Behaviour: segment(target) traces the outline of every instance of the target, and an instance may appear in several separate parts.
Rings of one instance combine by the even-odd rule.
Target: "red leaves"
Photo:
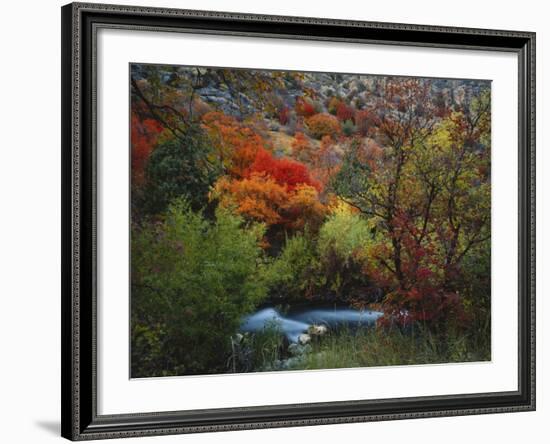
[[[142,120],[136,113],[132,113],[131,118],[131,147],[132,179],[134,183],[141,183],[144,179],[144,169],[148,158],[155,147],[158,137],[164,128],[157,120],[148,118]]]
[[[380,119],[372,112],[368,110],[360,110],[355,113],[355,123],[358,131],[360,135],[364,136],[368,136],[376,132],[376,126],[380,123]]]
[[[296,107],[295,105],[296,114],[300,116],[306,117],[310,117],[316,113],[315,108],[311,102],[309,100],[302,97],[298,97],[296,101]]]
[[[432,277],[432,271],[428,268],[422,267],[418,269],[416,273],[417,280],[423,280]]]
[[[239,213],[251,220],[263,222],[269,226],[278,225],[293,229],[301,229],[307,224],[319,225],[325,206],[320,202],[318,194],[322,188],[321,184],[312,177],[306,165],[298,161],[286,158],[277,158],[265,147],[268,146],[254,127],[247,126],[220,112],[210,112],[203,116],[202,121],[227,169],[229,174],[219,178],[210,197],[217,198],[223,206],[234,206]],[[311,148],[309,141],[303,134],[298,133],[292,148],[309,156]],[[279,118],[281,123],[289,121],[290,111],[285,107],[280,111]]]
[[[303,184],[311,186],[320,191],[321,187],[320,183],[312,179],[306,166],[299,162],[289,159],[284,158],[280,159],[274,158],[270,152],[264,149],[259,149],[256,154],[255,160],[247,171],[247,177],[255,173],[263,173],[272,177],[279,185],[286,185],[289,191],[294,191],[298,185]]]
[[[393,292],[387,296],[386,300],[384,317],[380,318],[379,322],[381,326],[390,326],[392,322],[404,328],[414,322],[421,322],[428,326],[435,327],[437,326],[439,330],[444,329],[445,325],[451,323],[458,327],[463,327],[467,321],[467,317],[458,294],[454,292],[447,292],[440,288],[429,286],[419,286],[406,290],[400,289]]]
[[[264,148],[260,147],[256,150],[253,160],[240,177],[222,176],[218,181],[211,196],[218,198],[223,206],[235,206],[237,211],[248,219],[263,222],[269,226],[277,225],[295,230],[303,229],[304,225],[318,226],[323,218],[326,209],[319,199],[321,184],[312,178],[306,166],[300,162],[286,158],[276,159],[272,153]]]
[[[372,256],[379,262],[367,270],[372,279],[379,285],[389,290],[384,302],[385,317],[379,323],[388,326],[395,322],[402,327],[416,321],[421,321],[431,328],[444,329],[444,323],[451,323],[458,327],[465,327],[466,317],[460,296],[456,292],[447,290],[444,282],[455,272],[454,267],[446,262],[445,257],[440,254],[438,238],[425,233],[406,212],[397,210],[390,222],[392,243],[379,245],[372,249]],[[398,244],[397,254],[393,243]]]
[[[278,118],[279,122],[281,125],[285,125],[289,122],[290,118],[290,111],[288,107],[284,106],[279,112]]]
[[[342,102],[340,102],[337,106],[336,111],[336,115],[338,119],[339,120],[343,122],[343,121],[350,120],[354,121],[355,111],[354,107],[349,106]]]

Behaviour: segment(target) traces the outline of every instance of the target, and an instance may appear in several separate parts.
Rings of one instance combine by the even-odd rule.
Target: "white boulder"
[[[308,334],[312,336],[322,336],[327,333],[328,329],[325,325],[314,325],[316,324],[312,325],[308,328]]]
[[[298,335],[298,343],[302,345],[309,344],[307,343],[311,342],[311,337],[309,334],[305,333]]]

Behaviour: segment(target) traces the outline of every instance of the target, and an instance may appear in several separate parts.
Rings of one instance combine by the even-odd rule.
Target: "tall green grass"
[[[485,341],[475,340],[464,334],[449,332],[444,335],[435,336],[427,330],[419,327],[407,332],[396,329],[387,330],[370,328],[360,329],[355,331],[345,328],[332,331],[321,337],[315,339],[310,343],[311,351],[292,361],[285,369],[294,370],[346,368],[400,365],[409,365],[485,361],[490,360],[490,336]],[[246,371],[260,371],[277,369],[275,363],[288,358],[282,338],[275,330],[268,330],[250,338],[251,350]]]
[[[444,336],[434,336],[429,331],[420,329],[410,332],[404,333],[397,329],[389,331],[375,329],[361,330],[353,333],[346,328],[330,333],[312,344],[312,352],[307,354],[300,369],[317,369],[362,367],[443,363],[482,361],[490,360],[490,350],[487,346],[479,347],[475,344],[465,335],[449,333]]]

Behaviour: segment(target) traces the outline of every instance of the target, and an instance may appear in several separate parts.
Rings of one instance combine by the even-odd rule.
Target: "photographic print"
[[[344,73],[285,71],[131,63],[129,69],[130,108],[131,262],[130,376],[134,378],[487,361],[491,360],[491,84],[490,80],[430,78]]]

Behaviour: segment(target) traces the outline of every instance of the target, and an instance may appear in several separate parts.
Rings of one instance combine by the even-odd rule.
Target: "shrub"
[[[316,232],[324,219],[326,212],[326,208],[320,200],[318,191],[315,187],[305,184],[301,184],[290,194],[284,210],[285,219],[287,220],[287,226],[295,230],[301,230],[308,226],[311,230]]]
[[[235,333],[243,316],[253,310],[266,296],[266,283],[263,274],[262,250],[258,245],[265,229],[261,224],[242,229],[243,219],[223,209],[216,210],[215,222],[207,222],[200,213],[194,213],[187,202],[179,201],[171,205],[162,222],[148,223],[141,227],[134,226],[132,234],[132,377],[146,377],[168,375],[210,373],[224,371],[231,351],[230,336]]]
[[[272,153],[264,149],[260,149],[257,153],[254,161],[250,167],[248,173],[249,176],[256,173],[264,174],[272,177],[278,184],[286,186],[289,191],[294,191],[298,185],[303,184],[309,185],[320,190],[320,184],[312,178],[308,169],[304,164],[288,158],[275,158]]]
[[[342,125],[342,131],[344,135],[349,137],[355,133],[357,129],[356,127],[351,120],[346,120]]]
[[[326,211],[326,207],[321,203],[317,189],[311,186],[303,184],[298,185],[293,191],[289,191],[287,186],[278,184],[272,177],[256,173],[249,178],[232,180],[222,177],[216,184],[212,192],[212,197],[218,200],[220,205],[231,209],[251,221],[263,222],[269,229],[277,226],[286,230],[302,230],[307,225],[315,229],[319,227]],[[266,242],[263,246],[269,246],[271,242]],[[269,235],[275,234],[272,228]]]
[[[193,116],[199,118],[199,119],[206,114],[210,112],[211,112],[212,109],[210,105],[201,99],[197,97],[193,102],[192,108]]]
[[[341,101],[338,97],[334,96],[332,96],[329,100],[327,106],[328,112],[333,115],[336,115],[338,106],[341,102]]]
[[[315,107],[314,106],[309,99],[301,97],[297,97],[296,102],[295,109],[298,116],[306,117],[310,117],[316,113]]]
[[[146,183],[140,195],[136,197],[137,205],[141,207],[146,214],[157,214],[163,212],[173,199],[182,197],[186,198],[194,209],[202,208],[206,204],[209,189],[221,171],[221,165],[214,165],[209,159],[213,151],[201,128],[191,127],[181,138],[168,140],[159,144],[150,156],[145,171]]]
[[[279,122],[281,125],[285,125],[289,123],[290,117],[290,111],[288,107],[286,106],[284,106],[279,112],[278,118]]]
[[[208,138],[208,144],[211,155],[209,156],[210,160],[216,159],[220,160],[225,170],[236,176],[242,176],[244,170],[250,166],[254,159],[257,151],[265,146],[264,140],[257,130],[258,125],[256,123],[254,129],[238,121],[232,116],[226,115],[222,112],[215,111],[205,114],[202,118],[202,126],[205,131]]]
[[[354,298],[353,291],[368,286],[367,277],[363,271],[363,266],[367,259],[367,246],[371,237],[369,225],[360,215],[353,213],[346,207],[341,207],[334,214],[330,216],[320,228],[317,246],[317,253],[320,259],[321,274],[326,278],[325,286],[339,297]]]
[[[264,174],[253,173],[249,177],[241,179],[231,179],[224,176],[217,181],[211,193],[211,197],[217,199],[221,207],[230,208],[249,220],[265,223],[268,227],[272,225],[283,223],[283,218],[282,213],[288,200],[288,193],[285,186],[277,183],[273,178]]]
[[[320,113],[322,113],[324,110],[323,104],[319,101],[317,100],[312,100],[311,103],[312,104],[314,108],[315,114]]]
[[[295,138],[292,142],[292,152],[293,156],[301,161],[311,161],[312,157],[313,149],[309,139],[302,133],[300,132],[295,134]]]
[[[472,323],[470,328],[472,339],[482,348],[484,347],[490,349],[491,333],[491,261],[490,248],[487,244],[491,241],[486,241],[470,251],[464,258],[463,266],[460,274],[455,280],[455,284],[460,290],[466,310],[471,319]]]
[[[318,251],[320,257],[330,256],[331,252],[337,256],[341,262],[346,263],[355,258],[359,260],[364,257],[365,248],[371,235],[368,223],[359,214],[353,213],[346,207],[342,206],[337,209],[332,215],[328,217],[319,232]]]
[[[306,228],[302,234],[297,234],[287,239],[282,251],[269,268],[270,293],[281,300],[299,300],[303,297],[334,300],[334,297],[344,300],[353,300],[356,291],[361,291],[368,286],[367,276],[363,272],[363,266],[366,261],[366,247],[371,236],[368,224],[361,216],[350,212],[346,207],[341,207],[330,216],[320,228],[315,242],[312,229]]]
[[[340,102],[337,107],[336,113],[336,117],[342,122],[346,121],[351,120],[353,124],[355,112],[354,108],[351,107],[342,102]]]
[[[340,133],[340,125],[337,118],[328,114],[316,114],[306,120],[306,126],[308,131],[311,136],[315,138],[320,140],[324,136],[328,135],[334,137]]]
[[[299,234],[287,239],[280,256],[274,261],[269,270],[269,279],[271,291],[280,298],[301,300],[306,295],[310,295],[315,286],[314,278],[317,268],[317,260],[314,245],[309,237],[307,233],[305,234]]]
[[[396,325],[402,328],[409,327],[415,323],[420,323],[433,332],[441,334],[448,331],[452,328],[463,330],[468,320],[468,316],[464,309],[463,302],[458,293],[444,290],[436,287],[430,279],[433,274],[431,270],[424,268],[417,274],[421,276],[417,285],[409,289],[397,289],[387,294],[384,300],[384,316],[378,320],[379,325],[383,326]]]
[[[361,110],[355,113],[355,123],[357,127],[358,132],[363,136],[367,136],[371,130],[375,127],[377,123],[375,117],[370,111],[366,110]]]
[[[285,133],[290,136],[293,136],[296,132],[299,125],[297,119],[296,115],[294,111],[290,111],[287,124],[286,123],[285,129]]]

